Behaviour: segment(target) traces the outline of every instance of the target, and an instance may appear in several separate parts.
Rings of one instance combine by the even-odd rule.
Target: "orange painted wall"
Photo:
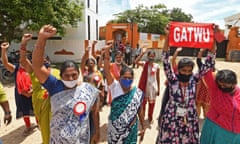
[[[125,37],[122,37],[122,41],[124,45],[125,44],[128,42],[134,47],[136,47],[137,42],[138,44],[139,37],[138,28],[137,24],[125,23],[117,23],[119,24],[113,23],[109,23],[104,27],[100,27],[100,30],[99,37],[105,39],[106,41],[109,40],[115,40],[114,33],[114,32],[119,31],[125,31],[126,33]],[[105,32],[104,30],[105,28]]]
[[[229,40],[227,47],[226,55],[226,59],[229,60],[230,58],[229,59],[230,55],[230,52],[233,50],[240,50],[240,38],[236,35],[238,35],[238,28],[240,27],[232,27],[229,32],[228,38]]]
[[[115,40],[114,33],[116,31],[122,31],[126,32],[126,36],[124,38],[123,36],[122,43],[125,44],[128,42],[133,45],[131,46],[134,48],[136,48],[137,43],[144,43],[142,42],[146,40],[140,40],[140,34],[138,31],[138,25],[134,23],[133,25],[133,29],[132,30],[131,23],[110,23],[103,27],[100,27],[99,34],[100,41],[101,40]],[[150,33],[147,34],[147,40],[145,41],[152,41],[149,43],[151,44],[146,47],[149,48],[162,48],[163,46],[163,42],[165,41],[165,37],[164,35],[160,35],[160,39],[158,40],[152,40],[152,34]]]
[[[99,39],[101,40],[105,40],[106,36],[106,27],[104,26],[105,27],[100,27],[99,30]]]

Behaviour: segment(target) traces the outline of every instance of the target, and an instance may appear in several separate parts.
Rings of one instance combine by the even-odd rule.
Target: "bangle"
[[[11,115],[11,111],[7,112],[5,112],[5,115]]]
[[[19,49],[26,52],[26,49],[22,48]]]
[[[21,45],[20,50],[26,51],[26,45]]]

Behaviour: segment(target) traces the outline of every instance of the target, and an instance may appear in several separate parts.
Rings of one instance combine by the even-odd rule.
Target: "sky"
[[[167,6],[167,9],[177,8],[181,8],[183,12],[187,14],[191,14],[193,17],[194,22],[205,23],[213,23],[217,24],[221,27],[220,28],[224,29],[224,18],[235,14],[240,13],[240,1],[238,0],[99,0],[99,24],[100,26],[104,26],[108,21],[114,18],[113,14],[115,14],[124,11],[128,9],[133,9],[140,4],[142,4],[145,6],[149,6],[161,3]]]

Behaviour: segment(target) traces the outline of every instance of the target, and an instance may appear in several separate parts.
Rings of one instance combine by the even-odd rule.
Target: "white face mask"
[[[121,65],[121,62],[116,62],[118,61],[114,62],[118,65]]]
[[[78,80],[69,81],[61,80],[67,88],[72,88],[76,86],[78,82]]]

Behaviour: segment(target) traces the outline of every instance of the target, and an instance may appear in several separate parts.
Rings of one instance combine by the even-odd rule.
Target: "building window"
[[[88,39],[89,41],[91,37],[90,34],[91,27],[90,26],[90,16],[88,14]]]
[[[90,7],[90,0],[88,0],[87,4],[88,6],[89,9]]]
[[[98,0],[96,0],[96,12],[98,15]]]
[[[96,20],[96,38],[98,41],[98,20]]]

